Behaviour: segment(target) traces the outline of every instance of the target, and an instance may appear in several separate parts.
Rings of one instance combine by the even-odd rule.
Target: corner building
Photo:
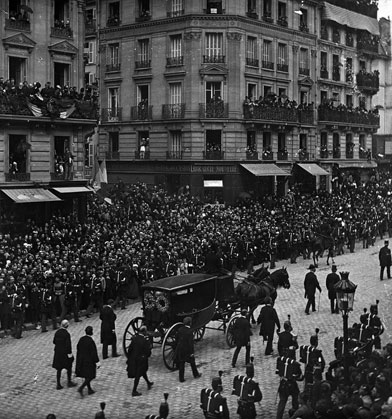
[[[142,181],[151,184],[163,184],[173,193],[188,185],[192,192],[208,202],[233,202],[242,192],[260,196],[272,193],[284,194],[293,183],[305,191],[323,188],[329,190],[333,187],[332,179],[344,169],[353,170],[364,179],[376,164],[369,153],[372,147],[372,137],[379,125],[379,115],[370,112],[373,106],[372,96],[379,90],[380,79],[373,67],[376,60],[387,60],[375,45],[379,36],[377,9],[369,2],[359,11],[351,0],[334,1],[250,0],[243,2],[232,0],[210,1],[160,0],[105,0],[98,5],[100,62],[99,69],[101,108],[99,139],[99,156],[107,161],[109,183]],[[363,76],[358,84],[358,73]]]

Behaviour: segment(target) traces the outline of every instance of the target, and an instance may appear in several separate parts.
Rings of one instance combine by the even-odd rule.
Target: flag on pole
[[[99,171],[100,183],[108,183],[107,177],[106,160],[104,159],[99,165]]]
[[[74,103],[71,107],[70,107],[65,111],[60,112],[60,117],[61,119],[65,119],[69,117],[76,109],[76,107]]]
[[[30,102],[27,99],[27,105],[30,110],[34,116],[38,117],[42,117],[43,115],[41,110],[38,106],[34,105]]]

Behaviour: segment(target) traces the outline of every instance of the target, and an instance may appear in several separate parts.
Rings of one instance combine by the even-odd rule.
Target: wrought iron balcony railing
[[[25,20],[18,20],[10,19],[6,19],[5,22],[5,29],[11,29],[21,31],[30,31],[30,22]]]
[[[224,158],[224,151],[213,150],[211,151],[203,151],[203,158],[206,160],[223,160]]]
[[[246,13],[247,17],[254,19],[258,19],[259,17],[257,13],[253,11],[249,11]]]
[[[199,104],[199,112],[200,118],[227,118],[228,116],[228,104],[227,104],[222,101],[215,101],[205,104]]]
[[[140,160],[149,160],[150,158],[150,151],[148,150],[144,151],[135,151],[135,159]]]
[[[107,27],[113,27],[120,26],[121,22],[121,20],[117,17],[109,17],[107,20]]]
[[[286,16],[279,16],[277,20],[277,24],[283,27],[287,27],[288,25],[288,21]]]
[[[121,106],[116,108],[102,108],[101,112],[101,116],[102,122],[120,122],[122,119],[122,110]]]
[[[341,153],[340,149],[334,149],[332,153],[332,157],[335,158],[341,158]]]
[[[225,63],[225,57],[224,55],[216,54],[214,55],[203,55],[203,63]]]
[[[135,106],[131,107],[131,120],[152,120],[152,105],[145,105],[141,106]]]
[[[278,62],[277,67],[277,71],[286,72],[288,72],[288,64],[279,64]]]
[[[167,159],[176,160],[181,160],[183,157],[183,151],[167,151],[166,153],[166,157]]]
[[[180,103],[182,104],[166,104],[162,105],[162,118],[165,119],[183,119],[185,115],[185,104]]]
[[[269,121],[276,121],[297,122],[299,121],[297,109],[289,109],[281,107],[273,108],[275,107],[254,107],[244,106],[244,119],[253,119]]]
[[[256,151],[246,151],[246,159],[249,160],[258,160],[258,152]]]
[[[92,19],[85,22],[85,29],[86,35],[91,35],[96,33],[97,29],[96,23],[96,19]]]
[[[356,76],[356,81],[358,89],[363,92],[372,95],[377,93],[379,89],[379,75],[378,71],[372,72],[360,71]]]
[[[13,181],[17,181],[21,182],[30,181],[30,173],[5,173],[5,181],[8,182]]]
[[[248,66],[259,67],[259,61],[258,59],[246,57],[246,65]]]
[[[120,152],[118,151],[107,151],[106,154],[106,159],[109,160],[120,160]]]
[[[106,65],[106,72],[116,72],[121,70],[121,63],[111,63]]]
[[[135,21],[139,23],[151,20],[152,17],[149,11],[141,14],[137,17],[136,16]]]
[[[354,112],[344,111],[333,109],[322,109],[318,111],[318,120],[323,121],[341,123],[347,123],[351,124],[362,125],[379,126],[380,122],[379,115],[374,114],[366,112]]]
[[[265,69],[273,70],[274,68],[274,63],[269,61],[264,61],[263,59],[262,64],[262,68]]]
[[[305,23],[301,23],[299,27],[299,30],[303,32],[309,33],[309,28],[307,24]]]
[[[286,151],[278,151],[277,154],[277,160],[285,161],[288,160],[288,152]]]
[[[298,153],[298,159],[301,161],[305,161],[309,160],[309,152],[304,151],[300,150]]]
[[[136,61],[135,64],[135,68],[138,69],[142,69],[151,68],[151,60],[143,60],[139,61]]]
[[[184,57],[183,56],[179,56],[177,57],[167,57],[166,60],[166,66],[179,66],[183,65],[184,59]]]
[[[262,156],[262,160],[269,160],[267,161],[273,160],[274,156],[272,151],[263,151]]]
[[[301,124],[314,125],[315,121],[314,115],[314,111],[313,110],[309,110],[301,109],[299,110],[298,111],[299,117],[299,121]]]
[[[346,149],[346,158],[349,159],[353,159],[354,157],[354,151],[352,150]]]
[[[310,69],[308,68],[301,68],[300,66],[299,70],[299,74],[302,75],[309,76],[310,74]]]
[[[186,10],[182,9],[180,10],[172,11],[168,11],[167,13],[167,17],[175,17],[179,16],[184,15],[185,11]]]
[[[320,70],[320,78],[327,79],[329,79],[329,72],[326,70]]]
[[[321,149],[320,152],[320,158],[328,158],[329,154],[329,151],[326,149]]]
[[[52,27],[51,30],[51,36],[53,36],[63,38],[71,38],[73,37],[73,33],[71,28],[67,27]]]

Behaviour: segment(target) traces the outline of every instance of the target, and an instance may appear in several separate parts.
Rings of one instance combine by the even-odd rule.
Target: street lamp
[[[341,280],[337,282],[335,286],[336,296],[337,301],[339,310],[342,312],[343,322],[343,354],[344,372],[345,382],[348,383],[349,379],[348,354],[348,313],[353,310],[354,298],[355,293],[357,286],[348,279],[349,272],[340,272]]]

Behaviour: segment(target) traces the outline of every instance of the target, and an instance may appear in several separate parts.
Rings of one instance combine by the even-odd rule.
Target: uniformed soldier
[[[255,403],[262,401],[262,393],[260,389],[259,385],[254,379],[254,371],[253,358],[251,358],[251,362],[246,366],[246,376],[238,375],[234,377],[233,384],[233,389],[232,394],[238,396],[238,407],[237,412],[241,419],[252,419],[256,418],[256,412]]]
[[[288,356],[289,350],[294,350],[298,349],[297,337],[291,333],[293,329],[291,323],[290,318],[290,314],[287,319],[283,325],[284,330],[278,334],[278,344],[277,344],[279,356]],[[294,353],[295,356],[295,350]]]
[[[222,373],[220,370],[219,377],[213,378],[211,386],[212,386],[212,389],[206,388],[201,390],[200,397],[200,406],[206,419],[229,419],[229,412],[227,404],[227,400],[220,394],[223,390],[222,381],[221,379]]]
[[[130,281],[130,272],[127,271],[126,266],[122,266],[122,268],[116,271],[115,286],[116,297],[112,308],[116,308],[119,303],[121,304],[121,309],[126,309],[126,304],[127,300]]]
[[[374,343],[375,349],[381,349],[381,341],[380,336],[384,331],[384,327],[383,323],[378,315],[378,308],[379,300],[376,300],[376,304],[372,304],[370,307],[370,312],[365,312],[360,318],[361,323],[369,327],[371,330],[374,337]]]
[[[305,363],[305,372],[304,376],[305,380],[305,387],[303,391],[308,392],[308,385],[313,383],[313,381],[315,370],[319,370],[323,373],[325,366],[325,361],[323,357],[322,352],[318,347],[318,335],[320,329],[316,328],[316,333],[310,337],[310,346],[301,346],[300,349],[301,362]]]
[[[147,419],[167,419],[167,418],[169,414],[169,406],[167,401],[168,399],[169,393],[164,393],[164,402],[161,403],[159,411],[159,415],[148,415],[144,418]]]
[[[103,275],[103,271],[99,270],[97,274],[93,274],[91,280],[91,292],[89,305],[86,311],[86,317],[90,317],[90,314],[94,307],[95,304],[99,312],[101,312],[103,307],[103,295],[106,287],[105,282]]]

